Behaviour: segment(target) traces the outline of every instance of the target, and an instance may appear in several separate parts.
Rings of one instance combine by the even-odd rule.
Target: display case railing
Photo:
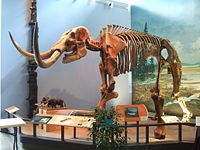
[[[178,142],[180,142],[181,144],[183,137],[182,130],[182,126],[184,125],[188,126],[195,127],[195,123],[184,123],[180,122],[174,123],[162,123],[146,124],[139,124],[139,122],[138,122],[135,124],[127,124],[127,122],[125,122],[125,124],[120,127],[124,127],[125,129],[125,137],[127,141],[128,137],[128,128],[136,128],[136,143],[139,144],[140,133],[139,131],[141,127],[144,127],[146,130],[145,135],[146,139],[145,141],[146,143],[150,143],[149,138],[150,127],[165,126],[177,126],[178,128]]]
[[[153,143],[149,140],[150,138],[150,129],[151,127],[162,126],[177,126],[178,130],[178,131],[177,135],[173,135],[178,137],[178,140],[172,142],[179,142],[179,143],[183,142],[183,136],[182,127],[185,126],[195,127],[195,123],[190,123],[192,122],[186,123],[179,122],[175,123],[158,123],[144,124],[140,124],[138,120],[135,124],[129,124],[126,122],[125,121],[123,125],[120,126],[126,130],[124,130],[124,134],[127,142],[128,140],[128,128],[136,128],[136,140],[135,144],[139,144],[141,143],[139,139],[140,139],[140,130],[141,128],[145,128],[145,143],[148,144]],[[24,121],[32,123],[33,132],[32,135],[33,138],[38,138],[37,133],[37,126],[42,123],[31,122],[30,119],[22,118],[24,120]],[[65,141],[65,126],[60,126],[60,139],[61,141]],[[76,129],[81,127],[75,127],[77,126],[73,127],[73,138],[75,139],[77,138],[77,134]],[[8,118],[9,117],[17,117],[17,118],[19,117],[21,118],[20,116],[15,113],[13,114],[9,114]],[[95,143],[95,137],[92,137],[91,139],[93,143],[94,145]],[[22,134],[24,133],[21,130],[21,126],[19,129],[19,133]],[[162,142],[165,142],[165,140],[162,140]],[[129,143],[132,144],[134,143]]]
[[[128,128],[136,128],[136,143],[139,144],[140,144],[140,140],[139,142],[140,136],[140,128],[145,128],[145,143],[147,144],[151,143],[149,139],[150,139],[150,127],[163,126],[177,126],[178,130],[178,131],[177,135],[173,135],[178,137],[178,140],[172,142],[177,142],[181,143],[183,141],[182,126],[186,126],[195,127],[195,123],[180,123],[182,122],[176,123],[163,123],[145,124],[139,124],[138,122],[135,124],[128,124],[126,121],[124,125],[121,125],[121,127],[125,129],[124,135],[125,134],[126,141],[128,141]],[[64,131],[65,126],[60,126],[60,139],[61,141],[65,141],[65,129]],[[38,123],[33,123],[33,137],[37,138],[37,127]],[[77,138],[76,129],[80,127],[73,127],[73,138],[75,139]],[[95,144],[95,137],[92,138],[93,144]],[[161,142],[165,142],[164,140]]]

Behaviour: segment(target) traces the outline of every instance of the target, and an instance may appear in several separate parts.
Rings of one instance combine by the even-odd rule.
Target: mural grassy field
[[[183,66],[182,71],[183,69],[182,81],[180,89],[181,96],[183,96],[187,106],[188,106],[188,109],[192,112],[194,116],[200,115],[200,66]],[[171,75],[166,73],[166,69],[162,71],[160,84],[161,90],[161,94],[165,95],[164,96],[165,101],[164,106],[164,110],[166,114],[181,116],[182,116],[182,112],[181,108],[176,100],[171,98],[172,86],[173,84]],[[152,100],[149,95],[151,95],[150,90],[153,86],[155,81],[155,79],[151,80],[147,80],[146,82],[133,84],[133,97],[134,103],[141,103],[145,104],[149,111],[154,111],[154,105]]]

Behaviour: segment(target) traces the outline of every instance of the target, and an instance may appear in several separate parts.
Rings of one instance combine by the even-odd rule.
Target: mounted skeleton
[[[54,64],[58,59],[62,53],[67,52],[64,57],[62,61],[63,63],[67,63],[75,61],[83,57],[87,54],[87,49],[96,52],[100,52],[101,61],[99,67],[101,75],[102,83],[100,88],[101,92],[101,98],[97,106],[100,108],[104,108],[107,101],[114,98],[118,98],[118,93],[114,91],[115,87],[115,83],[114,76],[131,71],[137,64],[138,60],[138,55],[142,55],[146,57],[155,57],[158,62],[158,73],[156,82],[154,86],[151,90],[151,96],[155,104],[156,118],[160,124],[162,121],[161,117],[163,114],[163,105],[164,101],[163,97],[160,93],[159,82],[160,74],[163,66],[167,66],[169,71],[172,75],[173,79],[173,86],[172,97],[176,98],[180,102],[185,114],[184,115],[185,119],[189,119],[191,116],[191,114],[186,107],[184,101],[180,98],[179,94],[179,90],[181,78],[181,62],[177,54],[177,53],[168,40],[143,32],[134,31],[124,27],[116,25],[108,25],[108,29],[104,28],[100,31],[100,35],[99,40],[94,40],[90,37],[88,29],[84,27],[79,27],[69,30],[63,34],[58,42],[52,46],[50,50],[44,53],[40,54],[38,46],[38,28],[37,23],[35,27],[34,40],[34,46],[35,54],[30,53],[22,49],[14,40],[10,33],[10,37],[14,45],[18,50],[19,52],[28,57],[35,58],[39,66],[43,68],[47,68]],[[155,138],[164,138],[166,133],[165,132],[165,128],[163,126],[159,126],[155,131]],[[165,59],[161,54],[162,49],[166,49],[168,53],[168,57]],[[45,61],[43,60],[48,59]]]

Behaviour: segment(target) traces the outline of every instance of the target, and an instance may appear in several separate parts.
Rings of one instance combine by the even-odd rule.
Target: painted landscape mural
[[[170,1],[170,4],[162,2],[159,6],[159,8],[155,8],[155,5],[142,4],[131,7],[132,20],[132,29],[143,31],[165,38],[171,41],[171,42],[177,51],[180,58],[182,62],[182,76],[180,92],[186,102],[188,109],[192,112],[194,116],[200,115],[200,9],[200,1],[194,0],[189,1],[187,0],[183,1],[179,5],[179,1],[175,0],[173,5]],[[157,73],[157,66],[156,61],[152,58],[147,60],[142,61],[136,69],[132,73],[133,99],[133,103],[144,103],[147,107],[149,111],[154,111],[154,107],[153,102],[150,97],[150,93],[149,91],[155,83],[155,77]],[[167,114],[176,115],[182,115],[182,110],[177,101],[171,98],[172,84],[172,78],[170,74],[167,74],[167,69],[164,68],[161,75],[161,93],[165,96],[165,100],[164,109]]]

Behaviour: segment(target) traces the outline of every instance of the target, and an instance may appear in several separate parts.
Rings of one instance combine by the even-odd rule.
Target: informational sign
[[[16,112],[20,110],[20,109],[15,106],[11,106],[5,109],[5,111],[7,111],[8,113],[12,113],[11,114]]]
[[[56,115],[54,115],[52,119],[48,122],[48,124],[55,125],[67,126],[80,127],[90,128],[92,127],[92,123],[95,121],[93,117],[73,116]]]
[[[167,123],[176,123],[180,122],[179,118],[176,116],[163,116],[161,117],[164,122]]]
[[[132,118],[139,117],[138,111],[138,107],[126,107],[128,108],[124,108],[125,116],[127,118]]]
[[[200,128],[200,116],[196,116],[196,126],[199,126]]]
[[[144,104],[140,104],[136,105],[118,105],[116,106],[116,110],[122,117],[123,119],[124,117],[124,121],[130,122],[131,121],[144,121],[148,119],[148,112]]]
[[[50,116],[34,116],[31,120],[31,122],[37,123],[41,123],[46,124],[53,118]]]

